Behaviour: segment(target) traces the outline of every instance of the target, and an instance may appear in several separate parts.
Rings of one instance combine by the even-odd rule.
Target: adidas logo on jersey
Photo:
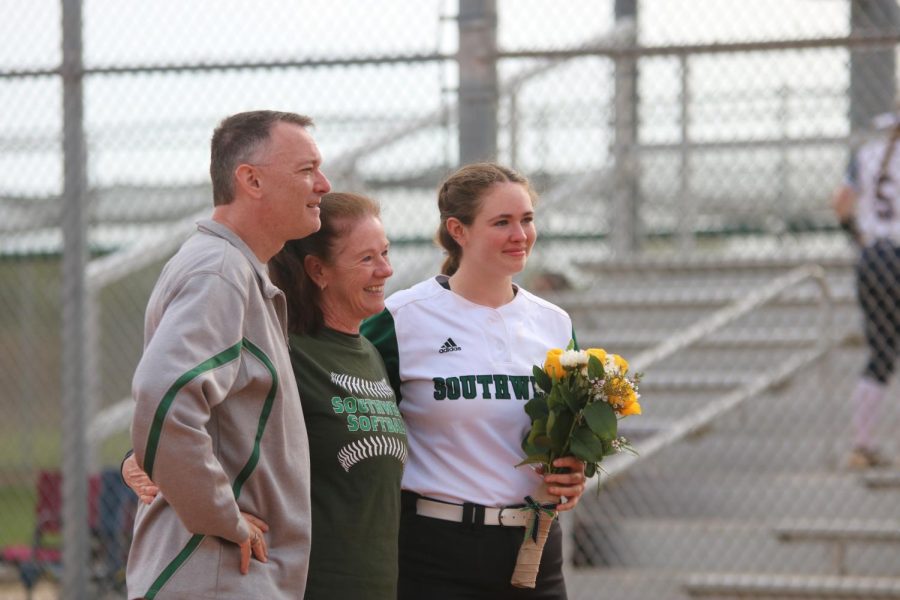
[[[439,350],[439,353],[444,353],[456,351],[460,351],[462,348],[455,343],[452,338],[448,338]]]

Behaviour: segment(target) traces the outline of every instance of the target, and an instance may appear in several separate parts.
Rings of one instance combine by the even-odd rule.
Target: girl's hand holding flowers
[[[557,472],[543,475],[543,479],[549,493],[562,498],[563,502],[556,506],[556,510],[561,512],[573,509],[577,504],[585,489],[585,463],[572,455],[554,460],[553,466]]]
[[[626,439],[618,436],[618,418],[641,413],[638,388],[640,374],[629,376],[627,360],[598,348],[577,350],[572,342],[566,350],[556,348],[548,351],[543,367],[534,366],[533,373],[536,385],[536,396],[526,403],[525,410],[533,424],[521,443],[527,457],[518,466],[528,464],[539,465],[548,493],[565,499],[561,504],[538,504],[530,497],[526,498],[528,509],[534,512],[521,547],[512,580],[513,586],[531,588],[535,585],[540,558],[552,521],[560,510],[569,510],[577,504],[584,490],[586,478],[596,474],[603,457],[631,448]]]

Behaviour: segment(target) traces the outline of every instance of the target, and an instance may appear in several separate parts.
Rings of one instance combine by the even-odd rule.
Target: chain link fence
[[[855,405],[877,410],[863,437],[886,458],[898,458],[896,384],[886,376],[879,401],[852,401],[869,357],[867,340],[895,353],[890,326],[865,330],[853,280],[857,252],[829,207],[855,147],[876,136],[871,117],[894,109],[900,10],[894,0],[495,0],[398,0],[388,3],[267,2],[250,15],[240,2],[84,2],[81,16],[88,265],[85,277],[86,373],[85,430],[71,437],[65,417],[67,346],[63,309],[74,301],[63,293],[65,158],[63,6],[58,0],[0,1],[8,16],[0,22],[0,331],[0,545],[0,598],[24,598],[28,588],[55,599],[66,576],[59,551],[64,462],[80,437],[86,445],[87,560],[90,597],[120,597],[133,500],[114,476],[128,442],[130,380],[142,347],[143,309],[161,266],[209,207],[208,138],[221,117],[244,109],[273,108],[310,114],[333,188],[367,193],[381,200],[395,268],[391,291],[408,285],[437,270],[435,190],[443,175],[481,151],[523,171],[538,188],[540,241],[521,282],[571,311],[582,345],[604,347],[631,359],[643,372],[643,416],[621,422],[640,455],[614,457],[575,513],[567,517],[570,598],[731,598],[748,593],[819,598],[841,589],[842,598],[900,597],[897,497],[900,479],[891,468],[851,470],[847,465],[861,434],[853,426]],[[882,309],[898,302],[881,290]]]

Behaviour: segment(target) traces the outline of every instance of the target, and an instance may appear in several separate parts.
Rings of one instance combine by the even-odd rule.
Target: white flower
[[[623,449],[628,445],[628,440],[624,437],[621,436],[611,441],[611,446],[616,452],[620,452]]]
[[[560,365],[565,368],[572,368],[581,365],[587,365],[588,361],[588,355],[586,351],[566,350],[560,356]]]
[[[605,380],[601,379],[591,381],[589,391],[590,397],[592,401],[607,401],[605,390],[604,388],[605,384]]]
[[[608,354],[604,366],[604,370],[606,373],[610,373],[614,375],[619,375],[620,371],[619,367],[616,363],[612,354]]]

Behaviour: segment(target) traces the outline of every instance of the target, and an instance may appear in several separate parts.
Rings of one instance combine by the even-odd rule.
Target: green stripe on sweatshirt
[[[240,495],[243,485],[252,473],[259,461],[260,447],[260,442],[273,407],[278,388],[279,381],[277,372],[270,358],[258,347],[244,338],[241,343],[220,354],[192,370],[196,375],[204,371],[198,371],[202,366],[216,359],[237,348],[239,354],[241,346],[259,359],[269,372],[272,378],[272,384],[266,397],[260,416],[256,432],[253,450],[249,459],[233,483],[233,492],[236,500]],[[183,565],[198,546],[205,536],[196,533],[190,539],[184,548],[162,572],[153,583],[145,596],[146,600],[153,600],[156,595],[179,568]],[[223,364],[230,361],[226,360],[218,364]]]
[[[153,583],[145,596],[145,600],[153,600],[157,594],[171,577],[197,548],[205,536],[200,534],[196,534],[191,537],[189,541],[183,549],[176,557],[162,572],[159,576]]]
[[[239,498],[242,487],[258,463],[260,451],[260,442],[276,396],[279,382],[278,375],[273,363],[263,351],[248,340],[244,339],[243,344],[248,351],[259,359],[270,373],[272,379],[272,383],[261,412],[256,433],[253,450],[250,457],[233,484],[233,491],[235,498]]]
[[[176,396],[185,385],[201,374],[233,361],[239,356],[243,342],[241,341],[191,369],[178,378],[165,394],[157,408],[149,434],[144,459],[144,469],[150,479],[153,479],[153,469],[157,450],[165,418]]]

